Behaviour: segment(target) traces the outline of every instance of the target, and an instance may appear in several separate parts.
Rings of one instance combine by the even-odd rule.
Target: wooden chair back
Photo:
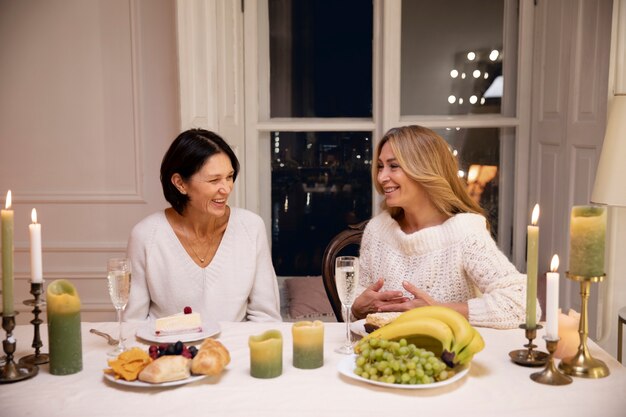
[[[336,235],[328,244],[323,255],[322,262],[322,278],[325,290],[334,313],[339,322],[343,322],[342,305],[336,288],[335,279],[335,260],[338,255],[354,255],[358,256],[358,252],[364,230],[368,220],[354,225],[349,225],[347,229]],[[344,253],[349,249],[350,253]]]

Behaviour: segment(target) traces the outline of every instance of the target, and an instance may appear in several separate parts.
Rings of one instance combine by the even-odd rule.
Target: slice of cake
[[[193,313],[189,307],[185,307],[185,312],[156,319],[155,326],[155,334],[158,336],[162,336],[202,332],[202,323],[200,315],[197,313]]]
[[[372,313],[367,315],[364,327],[367,333],[370,333],[381,327],[387,325],[401,314],[401,312],[382,312],[378,313]]]

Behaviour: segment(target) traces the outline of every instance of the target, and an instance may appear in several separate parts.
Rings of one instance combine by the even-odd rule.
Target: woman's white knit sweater
[[[357,290],[359,294],[382,277],[385,283],[382,290],[402,290],[407,297],[414,298],[402,286],[402,281],[408,281],[427,293],[439,303],[468,302],[469,320],[472,325],[497,328],[514,328],[525,321],[526,285],[526,276],[518,271],[498,248],[486,227],[485,217],[476,214],[464,213],[455,215],[440,225],[423,229],[411,234],[404,233],[397,222],[386,211],[370,220],[365,230],[360,249],[360,286]],[[538,302],[537,307],[537,319],[542,313]]]
[[[130,296],[125,315],[126,320],[150,320],[182,312],[185,306],[189,306],[205,320],[226,321],[281,321],[278,288],[263,222],[259,216],[247,210],[232,207],[227,227],[214,257],[205,268],[198,266],[188,254],[166,218],[164,211],[160,211],[145,218],[134,227],[130,236],[127,251],[132,263],[132,275]]]

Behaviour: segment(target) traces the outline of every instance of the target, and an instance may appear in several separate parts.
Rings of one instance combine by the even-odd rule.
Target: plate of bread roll
[[[110,382],[121,385],[142,388],[160,388],[177,386],[192,383],[211,376],[219,376],[230,361],[229,351],[219,341],[210,338],[205,340],[192,358],[187,355],[174,355],[166,354],[153,359],[143,349],[135,347],[121,354],[116,358],[108,361],[109,368],[104,370],[104,377]]]

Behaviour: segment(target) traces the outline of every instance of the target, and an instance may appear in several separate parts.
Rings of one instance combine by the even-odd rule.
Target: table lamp
[[[614,95],[610,108],[609,117],[597,170],[593,189],[591,197],[591,202],[610,206],[617,206],[626,207],[626,181],[623,180],[626,174],[626,93]]]

